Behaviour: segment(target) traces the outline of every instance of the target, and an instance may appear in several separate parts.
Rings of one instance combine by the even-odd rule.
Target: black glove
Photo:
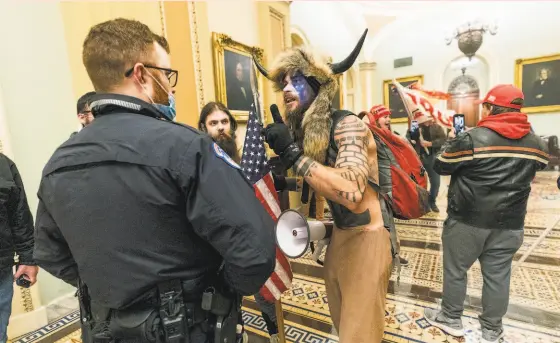
[[[289,128],[284,124],[274,123],[268,125],[264,131],[265,139],[268,144],[281,159],[286,168],[290,168],[303,153],[294,141],[290,133]]]
[[[287,184],[286,178],[282,175],[278,175],[274,173],[272,173],[274,184],[276,191],[285,191],[288,185]]]

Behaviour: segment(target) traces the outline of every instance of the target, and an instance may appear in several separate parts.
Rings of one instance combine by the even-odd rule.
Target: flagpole
[[[282,304],[281,299],[276,300],[275,303],[275,307],[277,322],[279,339],[280,343],[286,343],[285,336],[284,321]]]
[[[396,83],[395,86],[399,95],[401,98],[401,99],[409,117],[410,121],[414,120],[414,118],[407,105],[406,100],[399,86],[403,86],[399,84],[397,87]],[[421,140],[423,141],[424,139],[422,133],[422,131],[419,127],[419,135]],[[429,151],[427,147],[424,147],[424,149],[427,155],[429,155]],[[394,83],[398,82],[394,79],[393,78]]]
[[[262,119],[264,113],[262,112],[260,95],[259,91],[258,80],[259,74],[255,69],[254,63],[251,69],[253,73],[253,85],[254,109],[257,116],[258,121],[261,125],[263,124]],[[281,297],[275,301],[275,309],[278,333],[280,343],[286,343],[285,337],[285,333],[283,311],[282,305]]]

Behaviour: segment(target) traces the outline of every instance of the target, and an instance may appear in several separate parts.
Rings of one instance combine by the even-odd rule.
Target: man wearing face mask
[[[380,194],[376,144],[371,132],[357,116],[350,112],[332,109],[332,103],[338,87],[336,75],[344,72],[350,68],[358,56],[366,36],[366,30],[355,48],[347,58],[340,62],[329,64],[327,58],[302,47],[291,48],[278,55],[270,72],[255,60],[259,71],[273,82],[277,90],[283,91],[286,110],[287,126],[277,119],[265,129],[265,136],[268,144],[282,160],[286,168],[293,166],[296,174],[302,177],[316,193],[325,197],[328,201],[335,224],[325,259],[325,282],[332,321],[342,343],[381,343],[385,320],[385,300],[391,269],[391,243],[389,230],[390,210]]]
[[[167,41],[136,20],[115,19],[92,27],[83,43],[83,61],[96,92],[90,105],[95,120],[83,131],[57,149],[44,169],[38,193],[39,202],[36,220],[34,257],[39,265],[53,275],[79,288],[83,342],[114,341],[197,343],[221,341],[235,342],[240,296],[255,294],[275,269],[274,223],[255,196],[238,165],[209,137],[193,128],[172,122],[175,116],[173,90],[179,73],[171,68]]]

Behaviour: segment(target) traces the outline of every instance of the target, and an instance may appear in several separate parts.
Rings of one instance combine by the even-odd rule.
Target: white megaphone
[[[312,242],[319,241],[317,247],[313,253],[313,260],[318,261],[322,250],[332,235],[332,225],[326,224],[317,220],[307,220],[298,212],[294,210],[286,210],[280,215],[276,224],[275,230],[277,245],[285,255],[291,258],[299,258],[306,252]]]

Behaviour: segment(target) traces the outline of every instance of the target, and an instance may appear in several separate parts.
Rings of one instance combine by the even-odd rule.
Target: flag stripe
[[[263,195],[259,188],[258,188],[256,184],[252,187],[254,187],[256,195],[259,200],[265,209],[275,222],[277,219],[277,217],[274,212],[271,208],[266,200]]]
[[[280,280],[287,288],[291,288],[291,279],[282,265],[281,260],[280,262],[277,258],[276,263],[275,272],[278,276]]]
[[[270,191],[270,192],[275,200],[275,203],[279,204],[280,202],[279,198],[274,185],[274,180],[272,174],[272,172],[271,172],[267,174],[269,175],[265,175],[265,177],[263,177],[263,180]]]
[[[241,167],[246,177],[253,186],[256,196],[272,219],[276,222],[281,212],[280,204],[274,184],[273,177],[269,167],[263,138],[260,132],[263,126],[257,116],[258,112],[258,102],[252,105],[254,109],[250,112],[245,139],[243,153],[241,163]],[[260,294],[269,302],[280,299],[282,293],[291,287],[291,281],[293,276],[289,262],[286,256],[282,254],[280,249],[276,246],[275,270],[260,290]]]
[[[280,299],[281,297],[282,292],[279,290],[273,282],[271,278],[269,278],[265,283],[264,287],[265,286],[270,294],[275,298],[273,299]]]
[[[268,181],[272,182],[272,187],[274,187],[271,175],[269,173],[262,179],[258,181],[255,185],[258,190],[263,198],[274,214],[275,220],[278,218],[281,212],[277,198],[271,191]]]

